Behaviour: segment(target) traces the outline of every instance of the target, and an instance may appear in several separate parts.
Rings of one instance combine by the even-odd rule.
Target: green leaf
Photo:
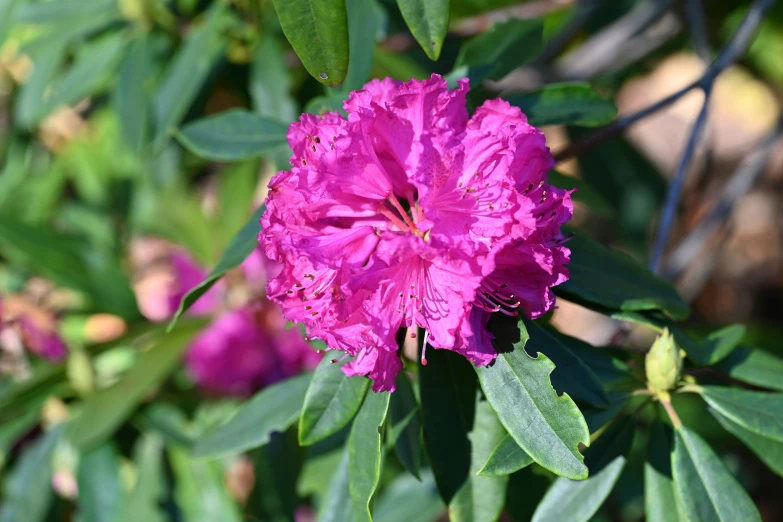
[[[547,176],[549,183],[559,188],[568,190],[577,189],[572,195],[572,199],[584,203],[591,211],[600,216],[610,217],[614,216],[615,211],[607,199],[597,190],[585,180],[568,175],[555,171],[550,171]]]
[[[79,0],[56,0],[56,1],[28,3],[19,10],[16,16],[16,22],[22,24],[43,24],[69,18],[79,18],[87,16],[94,16],[104,11],[113,11],[117,9],[115,0],[93,0],[90,2],[83,2]]]
[[[234,164],[222,171],[220,175],[219,196],[220,211],[219,216],[221,227],[225,237],[231,237],[238,232],[247,221],[248,215],[254,206],[252,202],[255,198],[259,180],[260,163],[257,159]]]
[[[134,488],[123,503],[119,518],[115,522],[164,522],[168,521],[161,508],[166,492],[165,479],[163,464],[163,439],[156,435],[144,434],[135,445],[134,452],[134,463],[136,467],[137,475]]]
[[[466,65],[471,71],[480,66],[481,72],[477,75],[468,73],[472,83],[488,78],[499,79],[506,75],[516,68],[528,63],[541,52],[543,40],[543,25],[540,20],[523,20],[513,19],[507,22],[494,24],[491,28],[466,42],[461,48],[455,66],[455,70]]]
[[[95,308],[105,312],[117,314],[128,320],[133,320],[139,317],[134,294],[127,278],[118,265],[103,259],[87,245],[73,238],[62,235],[46,228],[28,225],[18,221],[10,216],[0,216],[0,241],[8,247],[7,254],[11,257],[15,256],[30,266],[41,275],[64,286],[84,292],[90,297]]]
[[[396,390],[391,397],[389,413],[389,428],[397,457],[406,469],[413,475],[418,478],[420,477],[421,451],[420,445],[421,431],[421,425],[419,413],[419,405],[416,399],[410,380],[405,372],[400,372],[396,380]]]
[[[113,104],[123,134],[124,142],[131,151],[139,156],[147,144],[149,137],[150,114],[149,95],[147,84],[150,76],[154,73],[149,38],[143,34],[134,39],[128,46],[128,51],[120,65],[118,75],[113,94]]]
[[[345,454],[345,443],[351,426],[347,426],[343,430],[305,449],[305,456],[296,486],[296,492],[301,497],[307,497],[311,495],[316,495],[320,498],[325,499],[327,490],[342,458]],[[344,497],[348,498],[347,482]],[[351,510],[350,502],[349,504],[347,510]]]
[[[711,333],[704,340],[699,343],[701,355],[705,365],[713,365],[726,358],[729,354],[733,352],[745,336],[746,330],[745,326],[741,324],[733,324],[725,327]]]
[[[672,456],[672,470],[677,496],[681,503],[685,519],[693,522],[734,521],[752,522],[761,520],[759,512],[751,499],[722,461],[702,438],[688,428],[683,426],[675,432],[675,447]]]
[[[257,157],[286,143],[287,125],[280,122],[262,117],[242,109],[232,109],[190,123],[175,134],[178,140],[193,153],[207,159],[219,161],[234,161]]]
[[[296,493],[296,482],[300,469],[300,453],[294,430],[289,429],[284,432],[271,434],[269,443],[255,451],[254,467],[257,479],[253,499],[258,507],[254,513],[259,520],[288,521],[295,520],[295,514],[301,502]],[[223,520],[213,518],[201,520]]]
[[[77,522],[111,522],[116,520],[123,497],[123,490],[120,483],[120,461],[116,447],[111,443],[107,443],[81,457],[77,476],[79,493]]]
[[[430,59],[434,61],[438,60],[448,28],[449,16],[449,0],[396,0],[402,15],[412,34]]]
[[[536,321],[524,320],[524,326],[530,336],[525,347],[530,354],[544,353],[555,365],[555,369],[551,375],[552,386],[559,392],[566,392],[574,399],[600,408],[609,406],[609,399],[598,378],[588,366],[571,350],[571,346],[576,346],[583,349],[586,344],[579,340],[545,327]]]
[[[319,510],[318,522],[354,522],[353,507],[350,497],[349,482],[349,449],[346,447],[342,453],[342,457],[329,483],[328,491],[323,495],[323,500]]]
[[[551,84],[534,91],[517,94],[502,95],[508,102],[520,108],[527,117],[531,125],[537,126],[554,125],[570,125],[592,127],[604,125],[612,121],[617,116],[617,108],[613,102],[600,96],[589,84],[580,82],[565,82],[556,84]]]
[[[268,442],[272,432],[282,432],[294,423],[299,416],[311,375],[307,374],[288,379],[264,389],[247,402],[222,426],[198,440],[192,452],[196,457],[214,457],[239,453],[246,450],[262,446]]]
[[[170,447],[168,453],[175,479],[175,497],[177,501],[177,505],[182,511],[184,521],[189,522],[217,521],[224,522],[240,522],[242,518],[238,508],[233,499],[229,496],[223,481],[223,469],[219,462],[190,459],[188,455],[184,450]]]
[[[202,24],[190,31],[165,72],[158,90],[154,97],[155,133],[152,141],[155,148],[161,150],[171,132],[176,128],[187,113],[211,71],[223,53],[226,44],[221,32],[227,20],[227,12],[223,4],[217,3],[210,9]]]
[[[390,398],[390,393],[386,392],[379,393],[368,393],[354,421],[348,441],[349,479],[350,499],[353,505],[353,513],[356,522],[371,521],[370,502],[377,488],[380,478],[382,451],[381,429],[385,421],[389,406]]]
[[[152,347],[143,353],[127,373],[114,385],[106,390],[102,390],[87,398],[80,413],[68,426],[67,435],[72,444],[81,449],[94,447],[111,437],[114,432],[135,409],[139,403],[177,367],[185,350],[192,338],[203,325],[201,321],[183,324],[180,328],[167,335],[161,335]]]
[[[471,463],[471,446],[468,434],[472,429],[474,421],[476,389],[476,377],[471,365],[463,356],[448,350],[438,350],[430,348],[427,354],[427,365],[422,365],[419,370],[424,446],[429,458],[438,488],[445,503],[449,504],[458,492],[469,479]]]
[[[423,470],[420,481],[409,475],[401,474],[385,489],[375,505],[375,522],[433,522],[443,519],[439,516],[444,512],[443,503],[439,496],[432,472],[428,470]]]
[[[757,457],[761,460],[774,472],[783,478],[783,444],[779,441],[765,437],[747,429],[741,425],[731,420],[712,408],[709,409],[711,413],[726,430],[734,435],[756,454]]]
[[[257,246],[257,237],[260,230],[259,220],[265,209],[263,206],[256,210],[241,230],[234,236],[215,267],[210,272],[204,280],[186,294],[183,298],[176,313],[167,328],[170,330],[174,327],[181,316],[205,293],[222,277],[230,270],[239,266]]]
[[[51,479],[53,470],[52,461],[53,455],[63,429],[59,427],[53,429],[24,448],[17,462],[5,481],[5,488],[2,505],[0,503],[0,522],[39,522],[45,519],[52,497]]]
[[[0,12],[4,13],[4,16],[0,20],[0,47],[2,47],[5,41],[7,35],[17,18],[17,11],[23,3],[23,0],[0,0]]]
[[[533,460],[516,442],[510,435],[506,435],[494,449],[484,465],[477,473],[482,476],[498,476],[509,475],[532,464]]]
[[[505,504],[508,478],[504,476],[500,477],[478,476],[478,472],[493,450],[505,435],[505,431],[488,402],[479,400],[476,405],[475,419],[472,431],[469,436],[471,444],[471,461],[470,478],[458,492],[450,504],[449,509],[450,520],[454,522],[494,522],[498,520]]]
[[[633,442],[635,427],[634,418],[626,417],[615,422],[585,453],[585,463],[590,471],[590,477],[583,481],[576,481],[561,477],[555,481],[538,506],[533,517],[533,522],[558,522],[567,520],[571,522],[587,522],[598,510],[612,491],[624,467]]]
[[[27,407],[23,413],[7,420],[3,418],[0,422],[0,471],[4,467],[8,454],[22,437],[31,431],[38,422],[40,413],[39,408],[33,408]]]
[[[619,414],[628,403],[633,396],[631,393],[621,392],[608,392],[610,403],[609,407],[600,409],[587,406],[580,408],[587,424],[590,433],[594,433]]]
[[[517,339],[503,339],[496,336],[496,345],[500,353],[492,366],[476,368],[483,391],[507,431],[524,451],[542,466],[559,475],[579,480],[587,477],[588,470],[583,463],[583,458],[578,449],[579,442],[589,446],[589,432],[583,416],[571,398],[566,393],[559,397],[552,387],[549,376],[556,366],[543,353],[534,359],[525,353],[524,346],[527,337],[526,333]],[[514,348],[509,352],[506,344],[512,344]]]
[[[316,369],[310,382],[305,396],[299,423],[299,443],[304,446],[309,446],[337,432],[348,424],[356,414],[360,407],[369,385],[369,380],[364,377],[349,377],[344,374],[342,367],[354,359],[348,358],[341,362],[333,362],[332,356],[326,355],[321,361]]]
[[[283,50],[275,37],[270,33],[264,33],[254,55],[250,75],[249,91],[255,112],[260,116],[281,122],[291,122],[297,119],[298,113],[296,102],[291,93],[292,89],[289,68],[285,63]]]
[[[321,83],[331,87],[338,87],[345,79],[349,62],[348,26],[345,0],[273,0],[283,31],[308,72]]]
[[[735,379],[758,386],[783,391],[783,381],[780,377],[783,373],[783,360],[770,353],[763,350],[746,346],[739,346],[729,355],[715,366]]]
[[[713,408],[734,422],[748,430],[759,435],[783,442],[783,393],[773,393],[753,391],[719,386],[700,386],[699,391],[706,402]]]
[[[674,522],[687,521],[682,514],[676,494],[672,476],[671,461],[671,454],[673,450],[673,433],[671,428],[657,420],[651,427],[647,458],[644,469],[645,505],[645,513],[647,522]]]
[[[689,307],[669,283],[653,275],[643,266],[625,254],[607,249],[598,243],[582,235],[577,235],[570,240],[567,246],[572,251],[569,265],[570,279],[566,282],[555,287],[555,292],[564,298],[589,307],[603,307],[599,311],[611,310],[630,311],[661,310],[678,319],[685,319],[689,313]]]
[[[344,83],[337,89],[329,94],[342,100],[346,98],[351,91],[361,89],[369,79],[371,73],[376,43],[377,23],[375,15],[375,0],[346,0],[350,60],[348,64],[347,73]]]

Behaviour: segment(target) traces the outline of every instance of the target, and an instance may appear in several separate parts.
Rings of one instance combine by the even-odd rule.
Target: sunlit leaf
[[[617,108],[612,101],[601,96],[587,83],[575,82],[549,84],[538,90],[524,93],[503,95],[503,98],[521,109],[526,115],[531,125],[537,126],[552,125],[600,126],[612,121],[617,114]]]
[[[435,61],[439,58],[444,39],[448,30],[449,12],[449,0],[396,0],[405,21],[414,37],[431,60]]]
[[[390,398],[390,393],[386,392],[376,393],[372,392],[367,395],[354,421],[347,444],[349,465],[349,483],[350,499],[353,506],[353,515],[356,522],[371,521],[370,503],[380,480],[382,453],[381,429],[385,421],[388,410]]]

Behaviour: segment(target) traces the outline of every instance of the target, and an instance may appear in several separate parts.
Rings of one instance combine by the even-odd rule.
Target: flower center
[[[418,228],[417,224],[424,219],[423,213],[412,193],[405,198],[407,205],[407,209],[392,191],[387,199],[383,201],[378,212],[388,218],[391,223],[404,232],[409,232],[420,237],[427,239],[428,236],[427,231],[423,231]]]

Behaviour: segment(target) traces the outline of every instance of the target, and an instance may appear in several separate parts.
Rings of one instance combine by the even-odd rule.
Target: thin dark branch
[[[707,27],[703,9],[702,0],[687,0],[686,6],[688,19],[691,35],[692,44],[696,53],[704,63],[709,63],[712,57],[712,54],[709,42]]]
[[[689,138],[677,169],[668,189],[657,233],[653,252],[650,263],[650,268],[654,273],[658,272],[660,260],[667,244],[669,236],[675,220],[677,207],[684,185],[687,173],[706,124],[708,113],[711,88],[707,87],[705,91],[703,106],[694,124]]]
[[[533,64],[539,66],[548,64],[558,56],[568,45],[579,34],[595,12],[606,0],[580,0],[578,5],[573,14],[563,29],[558,32],[547,44],[539,56]]]
[[[781,117],[775,129],[766,135],[755,148],[752,153],[747,156],[735,171],[723,190],[720,198],[710,211],[689,233],[674,250],[665,264],[663,275],[669,279],[673,279],[698,256],[711,236],[731,213],[736,202],[749,191],[763,172],[776,145],[783,136],[783,117]]]

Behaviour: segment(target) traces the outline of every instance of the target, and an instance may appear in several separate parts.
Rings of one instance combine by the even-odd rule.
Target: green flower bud
[[[679,380],[682,368],[682,359],[679,350],[674,341],[673,337],[666,328],[656,340],[647,354],[645,361],[645,367],[646,375],[649,387],[655,391],[663,392],[673,389]]]

